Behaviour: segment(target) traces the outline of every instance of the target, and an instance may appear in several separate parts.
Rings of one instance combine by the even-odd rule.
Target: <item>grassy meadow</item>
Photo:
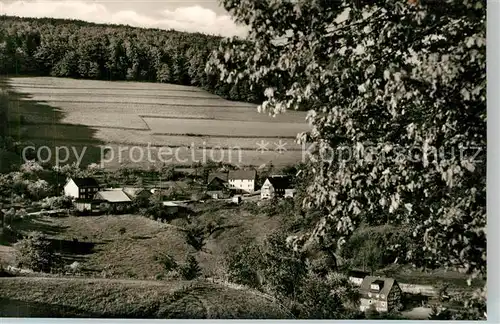
[[[284,165],[300,161],[302,157],[299,145],[295,143],[296,134],[309,128],[305,121],[305,113],[293,111],[274,117],[258,112],[255,105],[239,102],[228,101],[198,88],[178,85],[129,82],[114,82],[42,77],[16,77],[2,80],[1,87],[9,94],[9,132],[16,140],[27,141],[37,148],[46,145],[52,148],[52,159],[56,146],[74,147],[80,152],[86,146],[85,156],[81,164],[99,163],[102,156],[106,161],[105,167],[112,169],[122,165],[144,167],[155,164],[157,159],[138,158],[127,153],[118,159],[118,146],[131,145],[145,148],[149,146],[176,148],[189,147],[187,151],[179,150],[169,163],[186,164],[202,160],[207,150],[220,147],[224,152],[209,152],[207,159],[214,159],[238,165],[259,165],[271,162],[275,165]],[[111,146],[114,156],[101,152],[101,146]],[[228,154],[231,148],[241,149],[241,157]],[[262,152],[257,150],[261,141],[268,144]],[[279,143],[286,143],[283,150],[277,150]],[[67,162],[74,162],[73,155]]]
[[[18,278],[0,278],[0,316],[17,317],[53,317],[145,318],[208,319],[212,318],[225,319],[235,319],[255,318],[277,319],[292,318],[289,313],[268,297],[248,289],[239,289],[205,281],[184,282],[116,280],[65,278]],[[27,289],[30,293],[26,294]]]
[[[239,247],[242,243],[254,240],[258,241],[263,240],[265,236],[279,229],[281,225],[280,217],[273,218],[262,214],[248,212],[240,208],[229,207],[218,209],[213,208],[209,205],[194,207],[193,214],[198,224],[203,225],[212,222],[218,224],[220,229],[205,239],[205,246],[199,252],[187,243],[183,230],[189,224],[187,218],[179,218],[168,224],[155,221],[136,215],[112,215],[77,217],[55,217],[43,216],[19,223],[15,227],[23,233],[36,230],[45,233],[54,243],[63,256],[66,264],[76,261],[81,262],[83,274],[96,277],[154,280],[162,277],[165,273],[161,265],[155,261],[155,257],[162,253],[167,253],[173,256],[178,263],[183,263],[187,255],[194,255],[200,264],[203,277],[221,277],[224,272],[224,258],[231,249]]]

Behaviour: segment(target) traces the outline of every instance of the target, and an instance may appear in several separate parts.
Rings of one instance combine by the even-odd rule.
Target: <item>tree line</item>
[[[256,103],[263,100],[263,87],[257,86],[250,87],[248,80],[231,85],[220,78],[220,73],[206,73],[205,67],[211,53],[219,47],[220,37],[196,33],[188,33],[171,30],[145,29],[119,25],[94,24],[76,20],[23,18],[4,16],[0,18],[0,74],[34,75],[117,81],[122,80],[168,83],[197,86],[226,99]]]

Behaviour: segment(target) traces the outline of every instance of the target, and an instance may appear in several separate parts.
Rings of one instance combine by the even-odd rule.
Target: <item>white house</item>
[[[67,182],[64,187],[64,195],[70,197],[74,199],[93,199],[94,195],[98,192],[99,188],[98,182],[93,178],[70,178]]]
[[[233,170],[235,171],[230,171],[228,175],[228,179],[229,189],[233,189],[240,190],[251,193],[255,191],[256,174],[256,170]]]
[[[287,198],[288,197],[293,198],[295,191],[292,187],[291,182],[289,177],[285,176],[269,176],[265,181],[261,188],[261,199],[270,199],[274,197],[283,197]]]
[[[350,282],[357,286],[361,286],[362,283],[365,277],[369,276],[369,273],[367,272],[355,270],[352,270],[347,273]]]

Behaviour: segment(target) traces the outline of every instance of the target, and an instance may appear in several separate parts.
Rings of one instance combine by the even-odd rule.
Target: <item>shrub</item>
[[[64,209],[71,208],[72,206],[72,201],[70,197],[64,196],[57,196],[53,197],[48,197],[43,200],[41,204],[41,208],[44,209]]]
[[[265,241],[262,251],[262,267],[265,283],[271,291],[279,296],[295,299],[297,293],[301,282],[307,273],[307,267],[304,254],[295,251],[286,244],[286,234],[282,232],[271,234]]]
[[[390,225],[384,225],[372,227],[362,227],[358,229],[346,243],[346,245],[342,252],[342,257],[349,260],[353,266],[361,266],[366,267],[372,271],[372,272],[393,263],[397,260],[401,262],[400,256],[405,256],[410,242],[410,235],[407,228],[401,226],[397,227]]]
[[[9,225],[5,225],[4,227],[0,229],[0,243],[5,244],[9,244],[17,242],[18,240],[22,238],[21,234],[20,234],[14,229]]]
[[[15,244],[18,249],[18,260],[20,267],[26,267],[34,271],[41,272],[49,272],[58,269],[60,265],[59,258],[54,252],[49,241],[42,233],[36,232],[32,232],[27,237]]]
[[[143,208],[147,208],[150,204],[150,201],[148,196],[144,195],[139,195],[135,197],[134,197],[132,201],[134,207],[139,209]]]
[[[155,261],[162,265],[165,271],[168,273],[177,269],[178,265],[174,258],[171,255],[162,253],[156,256],[155,257]]]
[[[254,288],[260,287],[261,283],[259,279],[259,270],[261,262],[261,252],[259,246],[255,244],[247,244],[238,250],[234,250],[229,253],[226,258],[227,275],[230,281],[238,284],[242,284]]]
[[[195,224],[187,226],[187,227],[184,233],[185,233],[185,237],[186,243],[193,247],[196,251],[201,251],[205,243],[204,241],[205,239],[205,231],[203,227],[202,226],[194,225]]]
[[[195,257],[191,255],[189,256],[188,256],[184,265],[179,268],[179,271],[182,278],[186,280],[193,280],[197,278],[201,275],[201,269],[198,262],[195,258]]]
[[[29,182],[27,186],[28,193],[29,193],[31,197],[35,200],[39,200],[46,197],[50,194],[51,188],[48,183],[47,181],[39,179],[33,182]]]
[[[307,319],[346,319],[355,316],[359,301],[359,294],[357,288],[350,283],[347,277],[339,275],[335,273],[331,273],[325,277],[319,276],[310,271],[301,283],[299,292],[296,299],[299,304],[296,310],[297,317]]]

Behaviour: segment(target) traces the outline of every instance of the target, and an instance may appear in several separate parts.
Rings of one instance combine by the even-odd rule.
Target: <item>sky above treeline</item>
[[[246,28],[235,24],[228,12],[218,4],[218,0],[23,0],[0,0],[0,15],[42,18],[42,17],[76,19],[91,22],[100,23],[123,24],[138,27],[169,29],[191,32],[200,32],[208,34],[226,36],[245,36]]]

